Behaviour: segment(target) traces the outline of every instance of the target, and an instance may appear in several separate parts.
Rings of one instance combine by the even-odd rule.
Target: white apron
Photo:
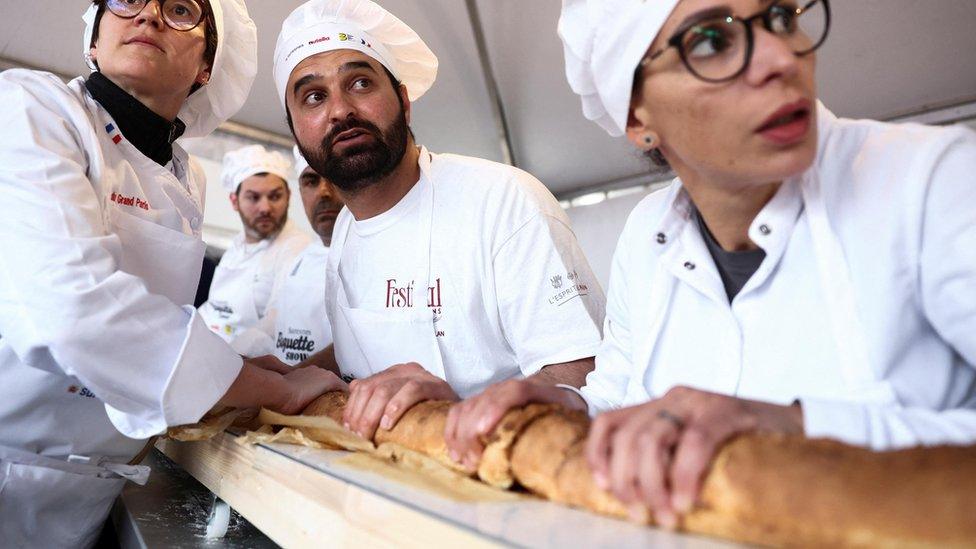
[[[435,335],[434,314],[424,299],[417,300],[414,307],[374,311],[350,307],[341,276],[341,262],[343,250],[353,216],[345,216],[345,222],[336,225],[331,252],[337,259],[334,268],[327,269],[326,292],[327,303],[334,303],[336,312],[332,328],[337,362],[344,379],[361,379],[380,372],[396,364],[416,361],[432,374],[450,383],[446,376],[440,349]],[[418,275],[414,279],[416,287],[430,287],[431,259],[431,231],[434,189],[431,179],[424,174],[430,173],[430,154],[421,154],[421,176],[417,184],[422,186],[419,229],[417,236]]]
[[[125,464],[145,446],[146,441],[127,438],[117,431],[107,418],[104,403],[62,372],[48,372],[22,364],[9,348],[0,346],[0,379],[12,384],[10,398],[0,399],[0,407],[12,412],[1,417],[22,417],[22,424],[2,426],[6,433],[26,433],[28,447],[42,445],[55,458],[0,443],[0,541],[1,547],[89,547],[96,541],[113,503],[128,478],[144,485],[150,468]],[[191,226],[196,233],[202,218],[202,199],[192,184],[185,153],[174,151],[174,162],[184,181],[146,157],[125,139],[116,145],[108,132],[98,130],[113,123],[107,113],[85,95],[85,107],[90,112],[97,140],[89,151],[88,176],[100,195],[105,225],[120,238],[122,251],[119,269],[142,279],[152,293],[163,295],[180,305],[192,305],[200,275],[205,245],[197,236],[175,230],[125,211],[131,205],[119,204],[118,196],[145,195],[150,203],[175,206],[154,211],[162,224]],[[179,186],[185,193],[175,197],[158,186],[162,179]],[[11,443],[5,435],[2,443]]]
[[[295,263],[290,272],[286,273],[273,306],[275,311],[274,344],[274,355],[286,364],[295,365],[328,346],[332,341],[332,333],[325,308],[325,279],[326,267],[329,255],[329,249],[317,243],[312,243]]]
[[[257,325],[260,318],[255,304],[253,287],[260,262],[256,255],[265,252],[270,243],[267,239],[254,246],[263,246],[241,261],[232,265],[224,264],[218,265],[211,287],[211,291],[207,302],[200,310],[202,316],[212,330],[228,342],[233,341],[235,337],[248,329]]]

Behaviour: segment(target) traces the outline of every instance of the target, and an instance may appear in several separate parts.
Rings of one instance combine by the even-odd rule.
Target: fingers
[[[355,380],[350,383],[350,395],[343,414],[343,424],[347,429],[358,432],[356,428],[369,401],[372,395],[373,390],[377,385],[375,380],[371,377],[363,380]]]
[[[287,402],[278,410],[283,414],[294,414],[299,413],[315,399],[327,392],[335,390],[342,390],[346,387],[344,382],[331,372],[315,368],[304,368],[290,371],[282,377],[291,396]]]
[[[463,414],[463,410],[470,399],[452,405],[449,409],[445,427],[445,432],[444,434],[446,446],[450,457],[455,463],[460,463],[462,454],[458,445],[456,431],[459,423],[459,419]]]
[[[482,441],[492,433],[506,413],[513,408],[535,401],[542,386],[526,380],[510,380],[492,386],[480,395],[465,402],[458,411],[458,419],[448,446],[460,457],[460,463],[469,471],[477,470],[484,448]]]
[[[419,402],[433,398],[427,391],[431,386],[427,384],[415,381],[408,381],[396,393],[389,401],[385,407],[380,422],[380,427],[385,430],[391,430],[407,410]]]
[[[606,490],[610,488],[609,472],[610,464],[610,439],[619,424],[625,420],[634,408],[629,408],[599,415],[592,423],[584,452],[595,481],[601,489]]]
[[[703,418],[688,426],[681,435],[676,450],[670,480],[672,487],[672,506],[678,513],[686,513],[691,510],[699,494],[703,476],[720,444],[739,430],[734,423],[726,418]]]
[[[636,482],[641,506],[650,510],[653,514],[657,524],[668,529],[674,529],[677,524],[677,518],[671,502],[669,478],[673,449],[681,434],[673,422],[658,420],[649,422],[646,428],[639,433],[636,448],[636,454],[639,458]]]
[[[396,389],[389,382],[378,386],[372,392],[367,403],[363,407],[362,411],[357,420],[352,425],[352,430],[364,438],[370,440],[372,439],[383,415],[387,405],[395,393]]]
[[[460,464],[468,471],[472,472],[476,470],[483,448],[472,425],[478,420],[474,417],[479,404],[486,396],[485,392],[483,394],[464,401],[452,407],[448,416],[448,423],[445,428],[445,440],[451,459]]]
[[[431,399],[456,400],[457,396],[445,381],[432,375],[416,363],[406,363],[392,366],[380,373],[363,380],[357,380],[350,383],[350,397],[343,416],[344,426],[368,439],[373,437],[377,428],[392,429],[403,414],[411,407],[421,401]]]

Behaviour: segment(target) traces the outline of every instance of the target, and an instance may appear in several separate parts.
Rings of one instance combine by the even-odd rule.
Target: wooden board
[[[234,442],[234,434],[224,433],[207,442],[160,441],[158,448],[283,547],[359,546],[438,547],[483,547],[509,545],[540,547],[584,546],[589,547],[620,547],[727,548],[735,545],[704,538],[674,534],[580,511],[531,497],[514,498],[509,495],[472,500],[427,487],[422,482],[408,482],[350,460],[348,453],[281,444],[243,446]]]

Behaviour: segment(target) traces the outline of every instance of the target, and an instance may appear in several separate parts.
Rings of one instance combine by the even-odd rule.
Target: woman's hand
[[[635,519],[643,516],[645,510],[651,511],[657,524],[668,529],[677,526],[677,514],[690,511],[697,499],[704,474],[719,447],[735,434],[752,431],[762,431],[803,434],[802,412],[799,405],[785,406],[741,399],[684,387],[675,387],[661,398],[644,404],[602,414],[593,422],[586,448],[586,455],[597,484],[629,506]]]

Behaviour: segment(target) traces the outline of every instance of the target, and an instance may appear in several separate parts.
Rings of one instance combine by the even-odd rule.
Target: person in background
[[[332,333],[325,307],[325,271],[336,220],[344,204],[334,187],[324,178],[312,170],[296,146],[294,152],[299,191],[305,213],[313,229],[319,238],[308,245],[278,276],[266,314],[257,327],[238,339],[242,342],[252,340],[242,352],[248,356],[272,354],[288,365],[307,365],[312,357],[332,344]]]
[[[354,379],[344,421],[353,431],[370,438],[378,427],[391,428],[412,404],[427,399],[460,399],[502,380],[525,377],[543,384],[581,384],[598,346],[605,300],[558,202],[540,182],[522,170],[484,160],[448,154],[434,154],[417,144],[410,130],[411,104],[428,90],[436,78],[437,58],[410,27],[369,0],[312,0],[297,8],[285,21],[275,50],[275,83],[297,143],[312,168],[333,184],[346,206],[336,223],[326,274],[326,305],[335,343],[320,363]]]
[[[236,342],[239,336],[257,325],[266,314],[274,283],[279,273],[312,241],[311,237],[288,221],[290,190],[287,182],[291,168],[289,160],[281,153],[268,151],[260,145],[252,145],[227,153],[224,158],[221,180],[233,208],[240,216],[244,231],[236,236],[231,246],[223,255],[214,274],[207,302],[199,310],[209,327],[242,352],[253,343],[247,341]]]
[[[90,547],[127,479],[145,483],[149,469],[135,464],[148,439],[174,425],[197,422],[212,406],[269,406],[285,413],[297,413],[318,394],[342,384],[333,374],[311,367],[282,375],[286,367],[274,358],[244,360],[208,329],[191,304],[197,285],[205,246],[201,239],[204,189],[203,172],[175,141],[179,136],[205,137],[243,105],[256,72],[256,31],[242,0],[97,0],[85,12],[84,52],[94,72],[65,84],[54,74],[17,69],[0,72],[0,192],[5,196],[0,211],[0,375],[0,539],[5,547]]]
[[[585,449],[597,482],[634,508],[636,516],[649,508],[660,525],[671,526],[695,505],[703,475],[718,447],[735,434],[757,430],[839,440],[880,450],[919,445],[976,443],[976,257],[976,136],[969,130],[837,118],[817,100],[815,51],[827,38],[831,14],[828,0],[669,0],[564,0],[559,26],[570,86],[582,98],[584,114],[614,136],[624,135],[656,164],[669,165],[679,177],[667,188],[648,196],[634,209],[621,236],[613,259],[603,343],[581,393],[541,386],[530,398],[598,412]]]

